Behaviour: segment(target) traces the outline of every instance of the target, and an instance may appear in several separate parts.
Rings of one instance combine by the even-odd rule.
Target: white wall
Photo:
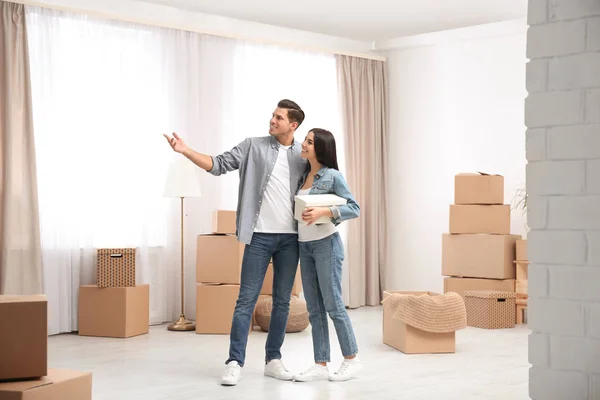
[[[447,232],[449,206],[453,201],[453,186],[455,173],[481,171],[505,175],[505,203],[510,203],[517,189],[525,183],[525,131],[524,120],[526,36],[524,32],[497,37],[452,41],[437,45],[388,52],[390,95],[389,187],[390,195],[388,289],[442,291],[443,280],[441,273],[441,234]],[[513,212],[511,227],[513,233],[523,234],[525,230],[525,217],[519,212]]]
[[[529,342],[530,380],[530,397],[535,400],[569,400],[600,399],[600,107],[600,2],[580,0],[530,0],[527,53],[531,60],[527,73],[529,95],[525,105],[527,132],[527,180],[531,197],[528,221],[532,229],[529,239],[528,253],[531,263],[529,269],[529,327],[532,331]]]

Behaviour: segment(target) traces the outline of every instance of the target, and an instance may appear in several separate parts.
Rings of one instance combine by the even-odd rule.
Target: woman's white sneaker
[[[327,367],[319,364],[316,364],[311,367],[305,371],[299,374],[294,375],[293,380],[300,382],[305,382],[317,380],[327,380],[329,376],[329,371]]]
[[[241,377],[241,368],[237,361],[230,361],[226,366],[225,371],[223,375],[221,380],[221,384],[225,386],[233,386],[237,385]]]
[[[287,381],[292,380],[293,376],[291,372],[286,369],[281,360],[277,359],[273,359],[265,365],[264,374],[266,376],[272,377],[276,379]]]
[[[362,364],[356,356],[355,358],[351,359],[344,359],[339,369],[333,374],[329,376],[329,381],[346,381],[356,377],[362,368]]]

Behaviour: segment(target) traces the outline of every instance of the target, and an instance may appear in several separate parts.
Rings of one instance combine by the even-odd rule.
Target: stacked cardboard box
[[[136,252],[134,248],[125,249],[113,248],[97,249],[97,281],[95,285],[82,285],[79,289],[78,328],[80,336],[127,338],[149,333],[150,317],[150,288],[148,284],[137,284],[135,278]]]
[[[444,277],[444,292],[455,292],[464,297],[464,292],[471,290],[495,290],[507,292],[515,292],[515,244],[522,236],[510,234],[510,206],[504,203],[504,178],[499,175],[492,175],[481,173],[463,173],[455,176],[455,203],[450,205],[449,231],[442,236],[442,273]]]
[[[47,343],[47,301],[44,295],[20,296],[12,296],[2,295],[0,299],[0,400],[17,399],[51,399],[66,398],[76,400],[92,400],[92,373],[67,370],[59,370],[48,368]]]
[[[528,288],[528,268],[529,262],[527,254],[527,241],[525,239],[516,241],[516,291],[517,295],[516,306],[516,323],[521,324],[527,321],[526,314],[527,310]]]
[[[231,329],[231,323],[240,287],[242,263],[245,245],[237,240],[236,234],[236,212],[228,210],[214,210],[213,214],[212,233],[198,235],[197,239],[196,276],[196,334],[229,334]],[[273,282],[273,266],[271,262],[268,267],[260,295],[271,295]],[[297,276],[293,291],[299,294],[299,276]],[[255,326],[254,320],[251,329]]]

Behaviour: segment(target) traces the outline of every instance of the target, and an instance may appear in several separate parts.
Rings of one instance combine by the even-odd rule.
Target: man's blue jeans
[[[243,367],[245,362],[247,341],[253,314],[257,300],[261,290],[270,259],[273,258],[273,304],[268,335],[266,342],[266,355],[265,360],[281,359],[280,350],[284,340],[289,314],[290,298],[299,262],[298,234],[284,234],[254,233],[250,245],[245,246],[242,267],[240,291],[233,316],[231,329],[229,357],[226,363],[235,360]]]

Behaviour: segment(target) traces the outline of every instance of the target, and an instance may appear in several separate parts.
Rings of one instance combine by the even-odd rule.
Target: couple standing
[[[174,151],[182,154],[199,167],[216,176],[238,169],[240,177],[236,223],[238,240],[246,244],[242,264],[240,292],[237,301],[231,327],[229,356],[221,383],[227,386],[237,385],[241,377],[241,369],[244,365],[247,341],[254,310],[271,257],[274,269],[273,288],[273,305],[266,345],[265,375],[282,380],[310,381],[321,379],[344,381],[356,376],[361,366],[356,357],[358,350],[353,328],[342,299],[341,288],[342,263],[344,256],[343,245],[335,226],[345,220],[358,217],[359,207],[338,169],[335,140],[329,131],[317,128],[310,130],[302,144],[294,139],[294,133],[304,120],[305,114],[295,102],[281,99],[272,115],[268,136],[248,138],[229,151],[214,157],[193,151],[175,132],[172,137],[165,135]],[[283,366],[280,349],[283,343],[288,319],[291,293],[300,259],[304,294],[311,324],[315,365],[300,374],[292,374]],[[347,205],[307,208],[301,215],[306,224],[298,224],[294,217],[294,195],[333,193],[347,200]],[[344,359],[337,372],[330,374],[326,365],[330,360],[330,349],[327,314],[333,321]],[[331,217],[331,222],[323,224],[312,224],[322,216]]]

